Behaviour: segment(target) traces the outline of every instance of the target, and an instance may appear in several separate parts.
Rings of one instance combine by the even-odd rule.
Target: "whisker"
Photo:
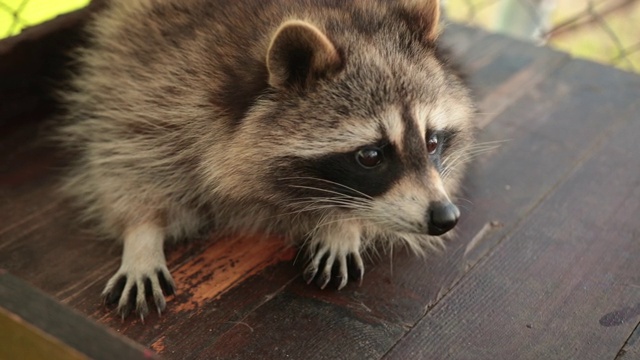
[[[489,146],[491,147],[478,148],[470,152],[459,151],[461,153],[455,152],[444,160],[442,163],[444,169],[443,169],[441,177],[445,179],[449,176],[451,171],[456,165],[465,163],[480,155],[484,153],[492,150],[498,148],[498,146]]]
[[[331,221],[321,222],[323,223],[318,223],[317,228],[325,226],[344,221],[361,220],[365,220],[374,221],[379,224],[386,225],[392,225],[390,224],[385,224],[388,219],[385,217],[379,215],[365,214],[354,216],[347,218],[343,218],[335,219]],[[400,225],[407,227],[411,227],[410,226],[409,222],[405,222]]]
[[[455,201],[464,201],[471,205],[473,205],[473,202],[471,200],[464,198],[459,197],[455,199],[457,200]]]
[[[294,188],[298,188],[310,190],[314,190],[324,192],[333,194],[341,196],[345,196],[345,194],[330,190],[326,189],[318,188],[309,186],[299,185],[287,185]]]
[[[348,204],[354,204],[365,205],[369,204],[369,201],[366,201],[355,198],[356,199],[346,198],[304,198],[299,201],[288,203],[292,206],[309,203],[325,203]]]
[[[323,198],[313,200],[304,200],[287,204],[288,207],[292,207],[302,205],[308,206],[317,205],[328,205],[337,206],[341,205],[348,208],[361,209],[370,209],[372,205],[368,202],[360,201],[353,201],[350,199],[341,199]]]
[[[372,197],[368,195],[350,187],[346,185],[332,181],[324,179],[311,177],[288,177],[286,178],[281,178],[278,180],[310,180],[319,181],[339,186],[348,190],[356,193],[369,199],[373,199]]]
[[[500,140],[494,140],[490,141],[478,142],[475,143],[470,145],[469,147],[473,147],[481,145],[492,144],[500,144],[509,142],[513,139],[502,139]]]

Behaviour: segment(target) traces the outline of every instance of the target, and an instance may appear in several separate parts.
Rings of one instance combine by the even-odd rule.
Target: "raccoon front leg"
[[[134,308],[143,321],[149,311],[146,300],[147,297],[153,297],[159,315],[165,309],[166,303],[163,293],[170,295],[174,294],[175,284],[167,268],[163,249],[164,233],[162,229],[154,224],[146,223],[130,229],[125,233],[122,259],[120,268],[108,282],[102,294],[107,304],[118,304],[117,311],[124,319]]]
[[[317,283],[320,288],[324,289],[331,279],[334,266],[337,267],[337,277],[340,281],[338,286],[338,290],[342,289],[348,283],[349,273],[354,278],[361,280],[364,273],[364,268],[362,259],[360,254],[361,246],[361,232],[358,225],[345,223],[347,224],[338,224],[316,232],[310,242],[310,247],[314,253],[312,253],[310,261],[303,273],[303,278],[309,285],[317,275]]]

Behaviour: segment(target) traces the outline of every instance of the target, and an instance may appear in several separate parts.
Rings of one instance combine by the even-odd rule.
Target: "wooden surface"
[[[0,359],[46,359],[50,360],[77,359],[152,359],[157,357],[153,352],[126,338],[91,321],[85,317],[5,272],[0,270]]]
[[[0,123],[0,266],[69,306],[169,358],[416,359],[640,359],[640,153],[640,76],[571,58],[564,54],[465,27],[449,26],[444,37],[469,70],[480,106],[480,141],[504,141],[500,147],[477,159],[465,184],[462,218],[457,237],[443,254],[421,259],[400,250],[368,260],[363,285],[349,284],[343,291],[320,290],[301,281],[301,262],[294,262],[295,250],[284,248],[280,239],[205,239],[169,249],[168,263],[180,289],[168,302],[168,311],[160,317],[151,315],[143,323],[133,317],[123,322],[97,297],[106,281],[118,267],[120,249],[112,242],[96,241],[92,233],[75,226],[74,214],[55,192],[55,177],[63,161],[41,141],[43,130],[34,125],[44,115],[34,108],[21,122]]]

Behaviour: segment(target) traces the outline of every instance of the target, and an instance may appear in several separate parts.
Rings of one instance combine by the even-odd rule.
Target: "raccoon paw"
[[[166,306],[166,302],[163,293],[167,295],[173,295],[175,292],[175,283],[166,266],[163,264],[155,267],[135,267],[129,268],[122,266],[118,271],[107,283],[102,293],[102,297],[107,305],[117,304],[117,312],[121,315],[123,319],[129,315],[134,308],[143,322],[145,317],[150,312],[147,303],[147,298],[153,297],[159,316]]]
[[[312,257],[309,263],[303,273],[303,278],[309,285],[317,276],[316,283],[321,289],[325,288],[332,278],[332,274],[335,280],[339,281],[337,288],[339,290],[345,287],[350,277],[355,280],[361,282],[364,274],[364,268],[362,259],[359,251],[339,251],[342,249],[333,249],[328,246],[320,246]]]

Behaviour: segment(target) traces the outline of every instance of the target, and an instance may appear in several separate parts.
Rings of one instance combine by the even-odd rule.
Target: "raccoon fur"
[[[78,155],[63,188],[83,205],[86,216],[97,224],[104,235],[124,241],[121,266],[105,286],[103,295],[124,316],[134,309],[142,316],[148,314],[147,295],[161,312],[166,306],[164,295],[173,293],[175,285],[166,265],[163,247],[166,240],[190,238],[211,226],[217,234],[279,234],[309,250],[303,278],[324,288],[333,277],[340,290],[350,279],[364,276],[362,254],[377,243],[386,245],[405,244],[417,252],[441,243],[441,236],[456,226],[460,213],[451,199],[456,194],[472,144],[473,105],[464,83],[440,53],[437,42],[439,14],[438,0],[111,0],[87,27],[88,44],[77,52],[78,69],[68,90],[62,93],[68,117],[59,134],[64,146]]]

